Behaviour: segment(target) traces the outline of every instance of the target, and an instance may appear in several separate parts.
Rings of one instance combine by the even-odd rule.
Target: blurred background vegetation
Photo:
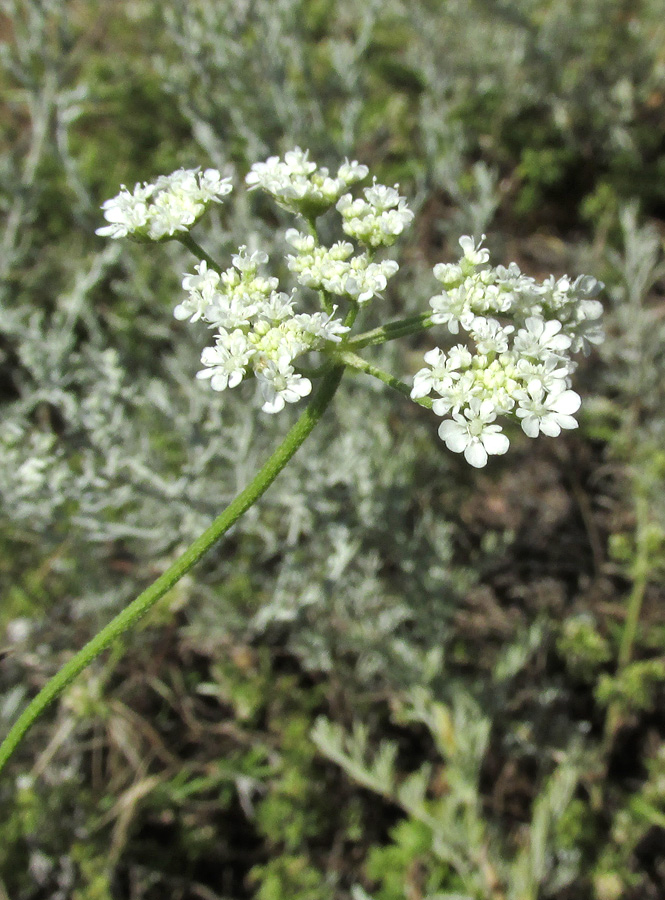
[[[401,273],[378,318],[421,311],[435,289],[430,266],[456,257],[458,235],[485,231],[496,262],[515,260],[531,275],[591,273],[605,282],[608,340],[580,369],[581,429],[565,439],[528,441],[515,432],[510,453],[478,473],[444,450],[432,415],[360,378],[348,378],[326,420],[261,502],[125,644],[82,676],[30,735],[0,783],[0,898],[15,900],[245,900],[661,900],[665,895],[665,276],[665,27],[661,0],[192,0],[1,0],[2,117],[0,123],[0,397],[4,410],[0,428],[0,734],[64,660],[156,575],[204,528],[281,439],[293,410],[272,419],[193,380],[203,337],[171,318],[190,259],[179,245],[148,247],[96,238],[101,202],[127,185],[184,167],[213,165],[241,179],[251,163],[300,144],[322,165],[356,157],[384,182],[399,181],[418,215],[400,250]],[[208,220],[203,241],[223,260],[243,241],[278,255],[284,250],[282,214],[239,190]],[[435,336],[375,351],[380,365],[411,375]]]

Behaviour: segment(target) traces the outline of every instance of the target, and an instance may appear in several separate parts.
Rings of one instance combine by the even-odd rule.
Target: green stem
[[[188,232],[177,235],[177,240],[197,257],[207,263],[208,267],[217,272],[222,272],[222,268],[191,236]]]
[[[301,213],[300,215],[305,223],[310,234],[315,238],[318,243],[319,240],[318,231],[316,225],[316,216],[308,215]]]
[[[332,314],[333,310],[333,304],[328,295],[326,291],[322,290],[318,291],[320,301],[323,308],[328,314]]]
[[[353,304],[349,309],[344,319],[344,323],[343,324],[349,328],[352,328],[353,324],[354,324],[359,312],[359,308],[357,304]]]
[[[371,345],[377,345],[406,336],[420,332],[435,325],[431,320],[431,313],[424,313],[393,322],[364,333],[349,341],[346,346],[350,349],[356,350]]]
[[[129,628],[133,625],[191,569],[218,540],[262,495],[293,456],[318,422],[335,394],[344,370],[343,366],[337,366],[325,376],[317,392],[282,443],[266,462],[251,482],[230,504],[198,539],[149,587],[124,609],[52,677],[19,717],[0,746],[0,773],[31,725],[72,681],[81,672],[101,653]]]
[[[376,378],[420,405],[428,409],[432,409],[432,400],[426,397],[413,400],[411,397],[411,389],[407,384],[396,377],[372,364],[353,353],[346,350],[342,350],[334,353],[334,358],[345,365],[356,370],[370,375]]]

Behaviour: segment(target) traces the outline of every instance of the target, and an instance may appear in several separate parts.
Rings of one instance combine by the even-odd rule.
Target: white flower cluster
[[[253,165],[246,177],[246,183],[252,188],[259,187],[274,197],[279,204],[290,211],[303,214],[307,217],[315,216],[332,206],[350,185],[365,178],[368,174],[368,168],[355,161],[346,161],[339,167],[336,177],[331,177],[327,168],[318,166],[308,158],[308,152],[297,148],[286,153],[283,160],[276,156],[271,157],[267,160]]]
[[[374,249],[392,244],[414,218],[398,188],[373,182],[358,199],[346,190],[368,175],[367,166],[345,160],[334,177],[309,159],[308,152],[297,148],[253,165],[245,180],[250,188],[262,188],[284,207],[306,220],[310,234],[291,227],[284,236],[295,252],[286,255],[286,263],[300,285],[319,292],[324,312],[296,312],[296,294],[279,291],[278,279],[258,274],[268,256],[241,247],[227,270],[218,270],[207,256],[182,281],[186,296],[173,311],[178,320],[203,321],[216,330],[215,343],[202,352],[203,369],[196,374],[219,392],[253,377],[259,385],[263,411],[274,414],[312,391],[310,379],[294,365],[296,358],[311,351],[330,352],[348,330],[358,308],[382,292],[399,267],[393,259],[374,261]],[[470,465],[484,467],[489,455],[506,453],[509,443],[496,420],[500,415],[518,420],[527,436],[554,435],[574,427],[580,398],[571,388],[571,376],[576,366],[572,354],[602,340],[601,305],[596,298],[602,286],[592,277],[548,279],[541,283],[521,273],[517,265],[491,267],[488,250],[467,235],[459,240],[464,255],[456,264],[438,264],[433,270],[444,289],[430,300],[432,324],[445,324],[453,336],[465,332],[470,340],[445,351],[436,347],[425,355],[426,366],[415,375],[411,395],[417,401],[434,392],[433,412],[446,418],[439,427],[439,435],[453,452],[463,452]],[[181,170],[121,193],[103,205],[108,224],[96,232],[116,238],[127,235],[158,241],[190,228],[212,202],[218,201],[231,190],[230,180],[214,170]],[[325,247],[319,244],[314,219],[335,207],[346,235],[364,248],[360,252],[346,239]],[[336,318],[335,295],[350,304],[347,319]]]
[[[364,189],[364,199],[354,199],[350,193],[343,195],[335,206],[342,216],[344,233],[368,247],[390,246],[414,218],[414,213],[407,207],[405,198],[400,196],[397,185],[392,188],[375,182],[372,186]]]
[[[153,183],[136,184],[132,192],[123,185],[120,193],[102,204],[105,218],[110,224],[95,230],[98,235],[116,238],[130,236],[156,241],[171,237],[177,232],[186,232],[200,218],[211,202],[218,202],[232,190],[231,178],[221,176],[217,169],[193,170],[180,169],[167,176],[161,176]]]
[[[462,343],[445,352],[437,347],[424,355],[427,366],[415,374],[411,395],[414,400],[436,393],[432,408],[437,415],[452,417],[441,423],[438,434],[452,452],[463,452],[470,465],[482,468],[490,455],[506,453],[510,442],[495,420],[501,415],[518,419],[526,435],[536,438],[540,432],[555,437],[563,430],[578,427],[573,415],[580,408],[580,396],[570,389],[570,377],[577,365],[570,355],[604,339],[600,322],[603,307],[596,298],[603,285],[588,275],[574,280],[550,277],[542,284],[523,274],[515,264],[493,268],[489,264],[489,251],[466,235],[459,240],[464,254],[458,264],[438,264],[433,271],[446,290],[430,299],[433,323],[446,324],[453,335],[466,331],[473,342],[472,350]]]
[[[351,304],[363,305],[382,291],[399,267],[394,260],[373,261],[370,251],[355,254],[353,243],[341,240],[330,247],[320,245],[314,233],[313,219],[335,206],[345,190],[368,175],[367,166],[347,161],[340,166],[335,177],[309,160],[308,153],[297,148],[281,158],[273,157],[252,167],[246,178],[247,185],[267,191],[279,204],[306,219],[313,233],[305,234],[292,227],[285,236],[295,253],[286,255],[286,263],[300,285],[321,292],[325,312],[297,313],[295,290],[291,295],[279,291],[277,278],[260,276],[258,269],[268,258],[261,252],[248,253],[244,246],[233,259],[233,266],[222,273],[201,262],[182,280],[187,296],[174,310],[176,319],[202,320],[217,330],[215,345],[204,350],[201,359],[204,367],[196,376],[210,381],[212,388],[219,391],[234,387],[250,376],[259,383],[265,413],[275,413],[312,392],[312,382],[294,367],[295,357],[313,350],[330,350],[349,329],[336,315],[331,296],[336,294]],[[394,214],[401,222],[385,220],[383,227],[386,234],[397,235],[412,216],[395,189],[376,184],[364,194],[372,199],[372,216]]]
[[[243,246],[232,259],[233,266],[222,273],[209,269],[204,260],[195,267],[196,274],[186,274],[182,284],[189,296],[174,309],[176,319],[203,320],[217,329],[215,345],[204,349],[201,358],[204,368],[196,374],[199,379],[210,379],[212,389],[219,391],[235,387],[247,377],[254,375],[259,384],[263,401],[263,412],[276,413],[283,409],[286,403],[296,402],[311,392],[311,381],[294,371],[293,360],[307,351],[322,349],[328,342],[338,343],[348,329],[341,320],[322,312],[310,314],[294,312],[294,296],[277,291],[278,280],[258,275],[258,267],[268,261],[267,255],[259,251],[249,254]]]
[[[398,264],[393,260],[386,260],[379,262],[371,262],[367,252],[353,257],[354,248],[351,243],[343,241],[337,242],[330,248],[318,245],[314,236],[303,234],[294,228],[286,231],[286,239],[297,252],[297,256],[289,255],[285,258],[290,270],[295,273],[299,283],[310,288],[325,290],[336,295],[347,296],[362,305],[386,288],[387,280],[398,271]]]

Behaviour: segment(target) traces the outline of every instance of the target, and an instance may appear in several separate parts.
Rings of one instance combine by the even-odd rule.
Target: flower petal
[[[524,433],[531,438],[537,438],[540,430],[539,425],[539,421],[535,416],[524,413],[524,417],[521,423]],[[518,410],[518,415],[524,411]]]
[[[578,411],[581,404],[581,398],[575,391],[567,390],[557,396],[549,405],[551,409],[558,413],[570,415]],[[565,427],[576,427],[574,426],[562,426]]]
[[[488,454],[493,455],[501,455],[506,453],[509,448],[509,440],[507,436],[501,432],[493,433],[486,433],[481,436],[481,441]]]
[[[475,468],[480,468],[486,465],[488,457],[487,452],[481,442],[477,440],[475,440],[465,448],[464,454],[466,461]]]
[[[469,439],[466,429],[455,422],[450,420],[445,420],[439,427],[438,432],[439,436],[450,450],[458,453],[464,451],[467,446]]]

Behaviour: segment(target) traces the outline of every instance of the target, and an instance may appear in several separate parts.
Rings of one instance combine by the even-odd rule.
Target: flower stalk
[[[366,360],[347,350],[342,350],[335,353],[335,358],[345,365],[357,371],[363,372],[376,378],[388,386],[411,399],[411,394],[412,388],[407,384],[398,378],[374,365]],[[420,398],[413,401],[428,409],[431,409],[433,401],[426,397]]]
[[[320,420],[338,388],[344,370],[343,366],[337,366],[324,376],[317,392],[280,445],[269,458],[250,483],[166,571],[98,633],[53,676],[30,703],[14,724],[0,746],[0,773],[27,732],[44,711],[81,672],[124,633],[139,621],[217,542],[242,515],[260,498],[291,459]]]
[[[356,350],[369,346],[379,345],[389,341],[419,333],[430,328],[434,325],[431,313],[422,313],[378,327],[370,331],[361,334],[354,338],[349,340],[346,346],[351,349]]]
[[[190,251],[200,260],[204,260],[209,268],[221,274],[222,267],[202,248],[198,242],[194,240],[189,232],[177,234],[177,240]]]

